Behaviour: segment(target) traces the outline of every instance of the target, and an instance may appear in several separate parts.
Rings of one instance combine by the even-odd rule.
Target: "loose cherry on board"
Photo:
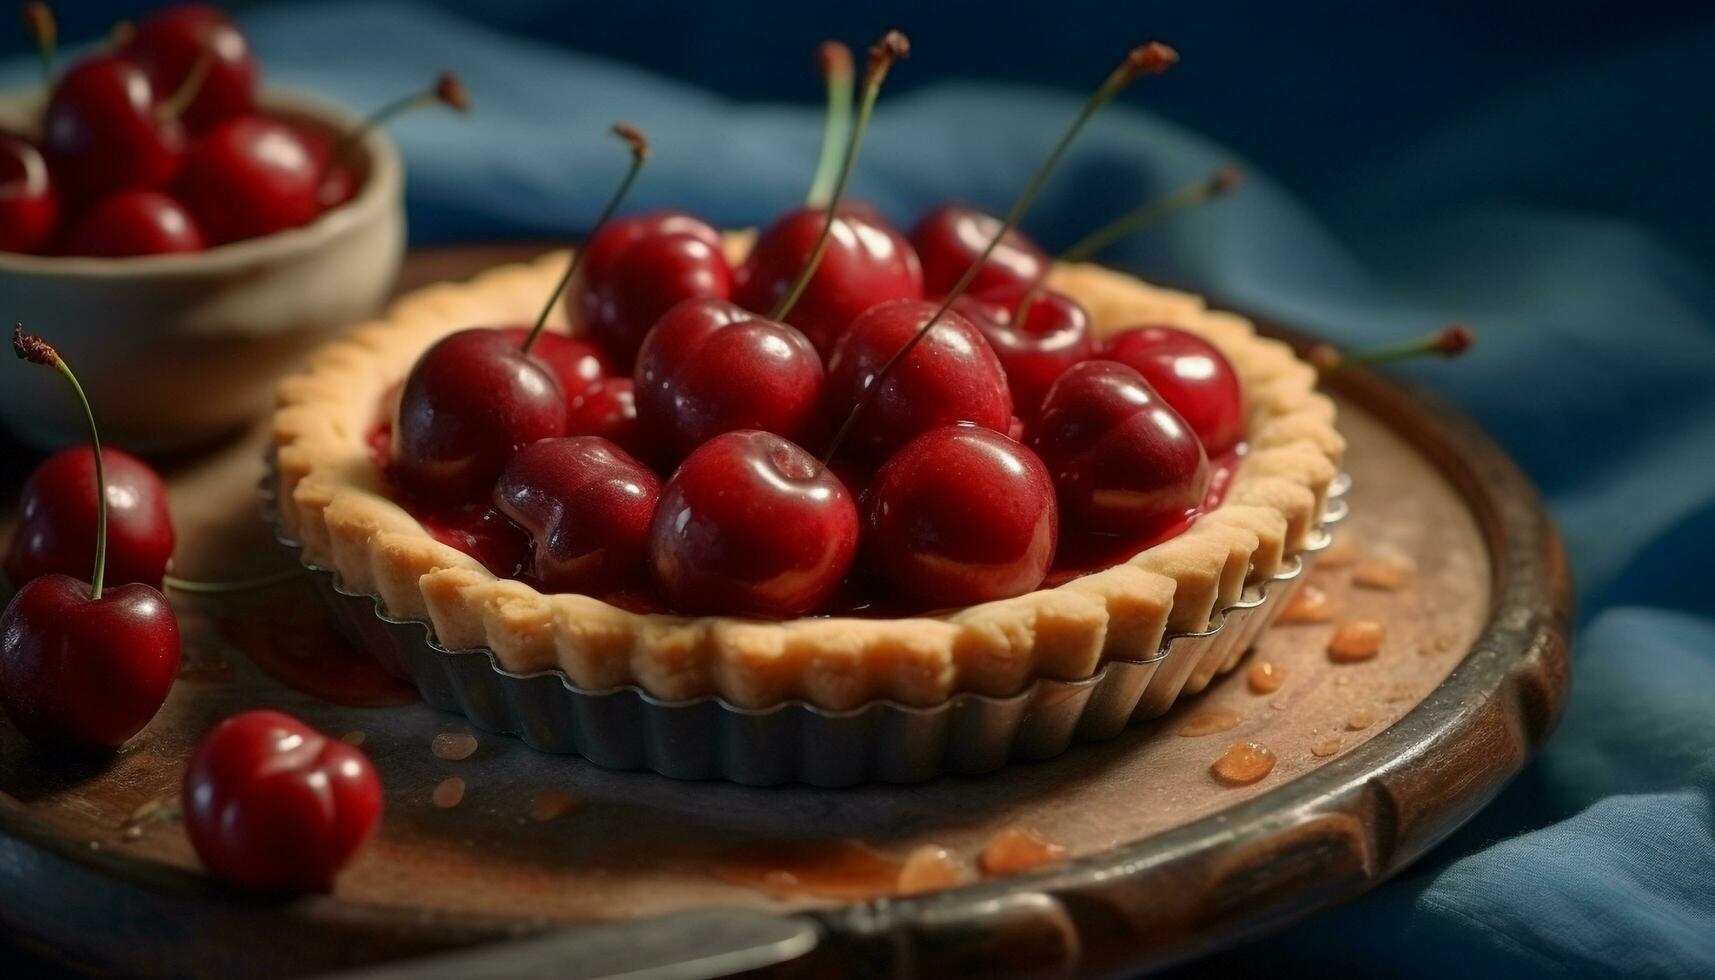
[[[1050,388],[1037,421],[1031,428],[1029,443],[1053,475],[1063,528],[1114,537],[1127,544],[1155,539],[1192,515],[1204,501],[1211,474],[1205,450],[1187,423],[1165,402],[1136,370],[1114,361],[1092,360],[1073,366]]]
[[[202,132],[228,119],[255,112],[259,66],[245,38],[221,10],[203,4],[185,3],[161,11],[139,21],[124,51],[148,72],[158,91],[171,92],[185,84],[207,51],[213,53],[204,78],[183,114],[186,125],[194,132]]]
[[[132,189],[114,192],[91,205],[79,218],[68,233],[60,251],[66,254],[83,256],[122,257],[203,251],[208,245],[196,220],[180,202],[160,191]]]
[[[1192,428],[1212,457],[1231,451],[1244,436],[1245,420],[1240,382],[1230,362],[1209,342],[1193,334],[1170,327],[1150,326],[1127,329],[1109,337],[1103,345],[1102,357],[1128,365],[1139,372],[1152,387]]]
[[[818,427],[824,376],[822,361],[807,338],[793,327],[760,317],[730,302],[716,299],[690,299],[673,307],[646,336],[634,373],[639,423],[655,434],[665,450],[678,459],[721,432],[759,428],[803,445]]]
[[[0,617],[0,706],[24,735],[38,743],[92,750],[114,749],[141,730],[160,709],[176,677],[181,651],[177,620],[163,594],[146,584],[132,583],[104,589],[108,543],[105,484],[99,441],[88,404],[70,369],[49,344],[19,328],[14,333],[14,348],[21,358],[59,370],[73,388],[89,419],[95,480],[78,490],[96,499],[94,570],[88,583],[59,572],[40,575],[23,584]]]
[[[524,448],[508,463],[495,486],[493,505],[530,535],[533,552],[525,573],[550,590],[593,594],[622,591],[646,582],[649,527],[662,488],[656,473],[607,440],[595,437],[570,437],[541,440]]]
[[[297,719],[276,711],[252,710],[224,719],[200,739],[187,765],[182,789],[185,828],[197,855],[212,875],[235,886],[264,893],[299,893],[325,890],[376,829],[382,811],[382,788],[371,762],[356,748],[328,738]]]
[[[85,199],[126,188],[161,188],[177,177],[187,149],[187,135],[173,104],[165,101],[145,70],[135,60],[118,54],[101,54],[68,68],[55,86],[43,121],[43,147],[57,177],[64,180],[69,191]]]
[[[1044,465],[1030,450],[999,433],[971,426],[946,426],[926,431],[901,448],[877,473],[864,495],[864,552],[877,577],[904,598],[930,607],[966,605],[1019,595],[1038,587],[1052,565],[1057,537],[1057,515],[1054,486]]]
[[[1012,419],[1012,402],[1003,367],[982,334],[962,315],[921,300],[897,300],[874,306],[854,320],[837,345],[828,365],[827,400],[835,418],[849,416],[860,404],[864,407],[846,434],[857,456],[882,460],[923,431],[946,425],[966,423],[1005,433]],[[938,321],[918,340],[924,326],[939,315]],[[900,358],[908,344],[913,348]]]
[[[1002,293],[1003,299],[992,298],[992,294],[959,296],[951,308],[966,316],[988,341],[1004,369],[1016,411],[1022,418],[1034,418],[1049,386],[1071,365],[1091,358],[1095,349],[1090,316],[1083,306],[1064,293],[1050,290],[1032,293],[1030,300],[1022,303],[1010,292]],[[1024,310],[1024,323],[1017,322],[1017,312]]]
[[[4,559],[5,576],[15,588],[46,574],[78,575],[86,571],[96,544],[98,516],[94,451],[84,446],[61,450],[39,463],[25,482],[20,496],[18,521]],[[159,589],[175,543],[165,484],[150,466],[129,453],[109,447],[102,450],[107,517],[106,580],[117,584],[140,583]]]
[[[926,294],[937,297],[949,293],[984,252],[988,241],[1001,231],[1002,219],[963,205],[943,205],[924,216],[911,233],[911,242],[922,264]],[[1019,296],[1043,280],[1051,262],[1042,249],[1016,229],[1009,229],[1001,237],[1000,244],[987,254],[967,288],[974,295],[997,290]]]
[[[860,518],[845,485],[809,453],[777,435],[758,431],[738,431],[718,435],[688,456],[663,489],[650,529],[650,558],[657,583],[675,608],[687,612],[790,619],[821,608],[836,591],[856,556]]]
[[[56,182],[41,151],[33,144],[19,136],[0,131],[0,252],[35,253],[46,247],[57,231],[61,209],[61,200]]]
[[[278,120],[252,115],[228,119],[205,134],[186,159],[176,189],[213,243],[223,244],[305,225],[322,212],[318,194],[322,171],[297,130]]]

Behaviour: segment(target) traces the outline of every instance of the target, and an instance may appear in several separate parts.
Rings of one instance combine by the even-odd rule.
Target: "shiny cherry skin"
[[[203,251],[207,243],[196,220],[180,202],[160,191],[132,189],[115,192],[101,199],[87,209],[71,228],[60,251],[68,255],[111,257],[122,257]]]
[[[1210,466],[1202,445],[1188,425],[1134,369],[1114,361],[1094,360],[1072,366],[1049,390],[1036,423],[1031,427],[1029,443],[1045,463],[1055,482],[1062,526],[1071,530],[1114,537],[1129,543],[1157,538],[1188,518],[1203,503],[1210,479]]]
[[[925,293],[932,297],[945,296],[977,259],[1003,223],[1000,219],[976,209],[949,203],[925,214],[911,233],[910,240],[922,263]],[[1018,296],[1042,280],[1052,262],[1044,251],[1020,231],[1013,229],[1008,231],[982,266],[966,290],[970,295],[999,290]]]
[[[18,591],[0,617],[0,705],[21,733],[40,744],[90,750],[114,749],[136,734],[154,717],[170,691],[179,666],[181,651],[178,623],[163,594],[140,582],[105,588],[101,596],[92,600],[90,584],[67,575],[49,574],[31,579]]]
[[[1245,435],[1245,414],[1240,381],[1230,361],[1209,342],[1189,332],[1165,326],[1145,326],[1124,330],[1106,339],[1101,356],[1134,367],[1185,420],[1202,441],[1209,455],[1218,456],[1232,450]]]
[[[532,552],[524,573],[552,591],[598,594],[636,588],[647,582],[649,525],[661,493],[661,480],[652,470],[612,443],[599,437],[583,436],[542,440],[525,447],[510,461],[495,485],[493,505],[530,535]]]
[[[566,433],[567,404],[555,373],[541,360],[526,353],[502,331],[477,328],[452,333],[426,350],[414,364],[402,388],[394,414],[391,471],[406,489],[439,501],[459,501],[486,496],[500,472],[518,450],[537,440]]]
[[[529,352],[547,364],[561,384],[562,391],[569,405],[602,381],[610,372],[605,358],[595,346],[583,340],[550,330],[544,330]],[[503,333],[521,347],[529,333],[529,328],[520,326],[500,329]]]
[[[237,887],[265,893],[299,893],[326,890],[378,826],[382,809],[382,786],[369,759],[356,748],[325,736],[292,716],[269,710],[252,710],[227,718],[210,730],[197,744],[185,769],[182,791],[184,826],[198,856],[211,875]]]
[[[19,502],[18,521],[4,559],[4,574],[15,588],[41,576],[54,573],[75,576],[89,576],[95,547],[97,507],[94,451],[86,445],[60,450],[37,465],[24,484]],[[147,463],[121,450],[104,446],[103,458],[108,510],[108,540],[105,581],[110,584],[142,583],[159,589],[175,543],[166,487],[158,474]]]
[[[570,403],[565,434],[575,436],[598,436],[615,444],[636,458],[654,463],[662,454],[657,436],[639,420],[633,379],[624,377],[609,377],[587,389],[584,394]]]
[[[923,296],[923,275],[919,260],[908,241],[869,208],[859,205],[842,205],[821,264],[785,320],[803,332],[826,358],[853,319],[872,306],[893,299],[917,299]],[[735,299],[748,309],[766,314],[791,290],[809,258],[825,222],[824,209],[800,209],[788,213],[762,233],[736,275]]]
[[[811,454],[776,434],[750,430],[721,434],[692,452],[665,485],[651,525],[650,556],[656,582],[673,606],[684,612],[778,619],[800,616],[820,608],[832,597],[855,559],[859,534],[859,516],[845,485]]]
[[[605,282],[618,255],[635,243],[647,238],[675,235],[688,235],[704,242],[712,248],[720,249],[722,245],[720,233],[709,224],[683,211],[663,209],[637,213],[616,218],[606,223],[585,243],[580,275],[584,287]],[[578,303],[588,302],[580,293]]]
[[[644,338],[659,318],[682,301],[694,298],[725,300],[732,295],[733,274],[718,244],[712,245],[698,234],[680,233],[644,237],[628,245],[600,266],[604,270],[599,276],[585,275],[582,292],[584,324],[590,336],[617,366],[627,369],[633,364]]]
[[[201,139],[186,160],[177,186],[179,195],[198,219],[210,241],[219,245],[305,225],[320,214],[321,169],[297,130],[276,120],[254,115],[234,118],[216,126]]]
[[[326,211],[351,200],[361,186],[361,176],[352,162],[335,163],[332,158],[343,135],[315,121],[287,116],[271,116],[270,118],[291,130],[297,137],[309,156],[311,165],[319,176],[317,195],[318,204]]]
[[[722,299],[694,299],[681,302],[661,318],[645,339],[634,373],[639,422],[657,435],[664,449],[679,459],[719,433],[759,428],[804,445],[818,429],[824,376],[821,359],[807,338],[793,327],[767,319]]]
[[[973,295],[966,293],[955,299],[953,308],[964,314],[983,334],[1004,368],[1016,412],[1023,418],[1034,418],[1049,387],[1070,366],[1093,356],[1096,348],[1090,316],[1083,306],[1064,293],[1048,290],[1034,296],[1022,325],[1014,320],[1020,301],[1007,294],[1004,299],[994,298],[995,294]]]
[[[1002,434],[973,426],[943,426],[920,434],[882,465],[864,495],[864,553],[877,581],[884,582],[899,598],[927,607],[961,606],[1025,594],[1040,585],[1052,565],[1057,539],[1057,510],[1053,483],[1043,463],[1028,449]]]
[[[37,253],[45,249],[57,232],[61,213],[61,201],[58,186],[43,154],[34,144],[18,136],[0,130],[0,252]]]
[[[161,96],[142,67],[127,57],[108,53],[88,59],[68,68],[55,87],[44,117],[42,147],[58,179],[64,181],[68,193],[87,200],[124,188],[159,188],[167,185],[178,175],[186,153],[187,137],[181,120],[161,118],[157,110]]]
[[[254,112],[260,67],[248,43],[224,13],[212,6],[187,2],[163,10],[139,21],[125,51],[148,72],[159,93],[174,93],[183,84],[206,49],[215,52],[212,66],[183,116],[191,132],[202,132],[225,120]]]
[[[962,315],[950,309],[920,342],[880,381],[881,388],[865,398],[865,390],[887,362],[913,338],[938,308],[937,304],[916,300],[896,300],[874,306],[855,319],[837,345],[828,365],[827,398],[830,419],[839,426],[861,398],[864,405],[847,439],[848,450],[862,458],[883,460],[921,432],[949,424],[968,423],[1005,433],[1012,419],[1012,402],[1003,367],[982,334]]]

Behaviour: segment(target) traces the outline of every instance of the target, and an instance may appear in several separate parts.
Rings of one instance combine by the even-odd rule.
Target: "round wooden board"
[[[1163,719],[1050,761],[915,786],[756,789],[602,770],[576,758],[539,755],[511,738],[482,734],[470,759],[446,762],[429,750],[436,733],[472,731],[462,719],[417,704],[360,663],[338,671],[338,695],[385,706],[346,707],[311,696],[346,653],[305,588],[293,585],[251,598],[178,601],[187,646],[182,679],[152,727],[111,759],[73,762],[35,751],[10,727],[0,727],[0,920],[11,937],[81,966],[148,975],[279,976],[389,961],[535,933],[544,938],[473,953],[483,960],[382,968],[374,975],[594,976],[697,961],[703,975],[789,961],[820,975],[989,968],[1094,974],[1161,965],[1291,920],[1374,885],[1435,844],[1489,800],[1550,732],[1567,690],[1570,581],[1558,540],[1533,491],[1507,457],[1465,421],[1373,375],[1350,372],[1335,384],[1349,450],[1352,515],[1309,581],[1329,594],[1341,618],[1376,618],[1388,627],[1381,655],[1361,664],[1334,664],[1325,651],[1334,624],[1277,625],[1237,670]],[[331,734],[360,733],[387,786],[385,825],[330,895],[267,903],[226,892],[203,877],[173,812],[182,765],[196,737],[222,715],[264,704],[293,712]],[[805,894],[773,895],[738,881],[734,854],[805,840],[858,840],[891,859],[932,843],[972,860],[998,828],[1028,826],[1070,850],[1069,863],[917,898],[851,902]],[[279,567],[280,555],[255,513],[263,431],[170,469],[180,575],[226,578]],[[412,258],[406,285],[460,276],[537,250],[513,247],[437,251]],[[1210,762],[1239,738],[1264,742],[1280,761],[1262,782],[1230,789],[1210,776]],[[1377,554],[1405,555],[1416,568],[1407,585],[1391,590],[1355,586],[1352,563]],[[1237,726],[1202,738],[1178,733],[1192,714],[1233,712]],[[1270,696],[1250,691],[1245,668],[1262,660],[1284,671],[1284,684]],[[445,809],[430,802],[437,783],[455,775],[466,783],[462,803]]]

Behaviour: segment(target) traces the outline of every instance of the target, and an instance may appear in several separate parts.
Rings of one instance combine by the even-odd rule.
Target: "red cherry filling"
[[[635,370],[638,422],[656,435],[676,460],[722,432],[758,428],[803,444],[817,429],[824,374],[820,357],[804,335],[792,327],[763,318],[732,303],[717,299],[694,299],[681,302],[661,318],[645,339]]]
[[[167,185],[178,173],[185,155],[186,136],[182,122],[159,111],[162,94],[139,64],[124,56],[109,54],[91,58],[68,68],[55,87],[43,121],[43,147],[56,173],[76,195],[87,198],[126,188],[157,188]]]
[[[70,255],[109,257],[121,257],[202,251],[207,244],[196,220],[184,206],[171,197],[159,191],[134,189],[118,191],[103,198],[85,211],[69,233],[61,250]]]
[[[551,331],[543,331],[529,352],[548,366],[559,382],[569,405],[602,381],[608,373],[607,363],[598,349],[586,341]],[[529,327],[507,327],[499,331],[521,348],[530,331]]]
[[[681,301],[693,298],[726,299],[732,293],[732,273],[718,244],[713,245],[696,233],[645,236],[619,251],[604,263],[605,272],[599,277],[586,276],[583,294],[585,324],[592,337],[618,366],[630,367],[646,334],[660,317]]]
[[[502,331],[470,328],[447,336],[428,349],[414,365],[403,386],[394,416],[392,470],[407,490],[438,500],[463,501],[486,496],[501,470],[518,450],[537,440],[567,433],[567,405],[558,380],[544,362],[526,353]]]
[[[4,560],[5,574],[15,588],[46,574],[87,575],[91,556],[96,546],[97,502],[93,451],[87,446],[64,449],[43,460],[31,473],[21,492],[18,522]],[[175,542],[164,482],[147,463],[119,449],[102,449],[107,502],[108,535],[106,557],[106,580],[116,583],[143,583],[159,589]]]
[[[43,154],[32,143],[10,133],[0,132],[0,252],[35,253],[46,247],[57,230],[61,207],[60,194]]]
[[[1210,456],[1217,456],[1233,449],[1244,436],[1244,409],[1239,378],[1229,361],[1208,340],[1172,327],[1150,326],[1129,329],[1109,337],[1103,347],[1102,357],[1126,364],[1139,372],[1171,407],[1179,413],[1201,440]]]
[[[255,237],[306,224],[320,214],[321,167],[295,127],[262,116],[243,116],[223,122],[204,136],[186,159],[178,191],[212,241],[219,244]]]
[[[922,263],[924,287],[929,296],[942,296],[951,291],[972,264],[982,259],[982,264],[967,289],[973,295],[997,290],[1019,296],[1042,280],[1051,262],[1048,257],[1034,242],[1017,230],[1008,230],[985,260],[981,258],[990,240],[1001,230],[1002,220],[976,209],[959,205],[943,205],[925,215],[911,233],[911,241]]]
[[[1040,585],[1052,564],[1057,538],[1057,516],[1054,486],[1042,462],[1029,450],[1001,434],[972,426],[950,426],[928,430],[909,442],[879,470],[864,496],[865,554],[878,579],[902,599],[928,607],[965,605],[1025,594]]]
[[[532,549],[526,574],[550,590],[596,594],[633,588],[646,581],[649,527],[661,490],[661,481],[650,469],[607,440],[594,437],[573,437],[542,440],[522,449],[505,468],[494,490],[494,507],[529,533]]]
[[[826,252],[795,305],[784,319],[802,331],[824,356],[828,356],[852,320],[870,307],[892,299],[919,299],[923,294],[923,276],[917,255],[905,238],[864,206],[846,205],[837,209]],[[736,276],[735,299],[744,307],[767,315],[789,294],[812,254],[826,218],[825,210],[805,208],[790,212],[761,234]]]
[[[263,892],[306,892],[326,889],[378,826],[382,807],[382,786],[368,758],[355,748],[325,736],[289,715],[260,709],[232,716],[210,730],[198,743],[185,770],[183,796],[185,829],[201,861],[214,876],[240,887]]]
[[[860,519],[844,484],[811,455],[778,435],[757,431],[739,431],[719,435],[692,452],[665,486],[650,529],[650,558],[656,581],[674,607],[691,612],[778,618],[798,617],[824,605],[837,589],[855,557]]]
[[[1049,387],[1069,367],[1093,356],[1095,349],[1090,316],[1083,306],[1062,292],[1046,291],[1035,295],[1026,305],[1024,323],[1014,322],[1021,300],[1006,292],[979,296],[960,295],[951,307],[966,316],[988,341],[1004,369],[1016,412],[1023,418],[1034,418]]]
[[[175,92],[184,84],[205,52],[211,52],[212,60],[205,77],[183,115],[187,127],[200,132],[229,118],[255,111],[259,66],[246,40],[221,10],[203,4],[185,3],[162,11],[140,21],[126,50],[148,73],[159,92]]]
[[[961,315],[950,310],[882,378],[876,390],[868,390],[885,365],[906,347],[936,312],[937,305],[917,300],[896,300],[872,307],[853,321],[829,360],[827,386],[830,418],[844,420],[861,401],[862,407],[852,424],[846,443],[862,457],[883,459],[919,433],[948,424],[967,423],[1006,433],[1012,419],[1012,401],[1002,365],[980,332]]]
[[[1186,423],[1134,369],[1113,361],[1097,360],[1074,365],[1050,389],[1028,440],[1049,469],[1055,483],[1062,527],[1079,532],[1112,537],[1125,544],[1149,541],[1186,520],[1204,502],[1211,472],[1204,448]]]

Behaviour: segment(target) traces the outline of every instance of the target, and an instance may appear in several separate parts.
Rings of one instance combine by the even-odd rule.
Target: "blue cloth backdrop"
[[[1240,78],[1238,88],[1307,91],[1303,116],[1254,121],[1265,167],[1236,198],[1115,249],[1110,258],[1148,267],[1345,342],[1365,345],[1409,336],[1454,318],[1480,326],[1480,346],[1463,364],[1407,368],[1474,414],[1522,462],[1547,495],[1573,555],[1581,602],[1574,693],[1561,729],[1538,760],[1474,823],[1395,882],[1314,921],[1221,958],[1224,968],[1324,974],[1331,962],[1369,974],[1715,976],[1715,574],[1715,290],[1711,290],[1715,124],[1715,23],[1705,16],[1677,29],[1628,39],[1462,95],[1459,111],[1403,120],[1383,109],[1351,125],[1331,124],[1316,107],[1343,96],[1305,76]],[[623,64],[484,28],[435,8],[368,2],[257,8],[243,17],[275,83],[317,90],[352,106],[373,106],[449,65],[461,71],[480,108],[471,119],[419,115],[394,129],[409,162],[412,235],[418,243],[574,233],[585,228],[622,169],[625,153],[605,132],[617,118],[641,124],[657,151],[629,206],[684,205],[719,223],[758,223],[802,197],[820,135],[807,49],[828,30],[807,23],[789,58],[798,104],[738,100]],[[996,83],[911,83],[912,62],[899,69],[867,144],[854,191],[901,221],[950,195],[1002,210],[1078,104],[1071,93]],[[1141,109],[1158,80],[1097,119],[1026,225],[1047,245],[1065,244],[1104,215],[1204,174],[1234,151]],[[1429,32],[1426,46],[1360,62],[1379,87],[1432,61],[1450,86],[1473,47]],[[737,92],[781,69],[696,44],[695,70]],[[1177,78],[1231,89],[1235,78],[1200,76],[1191,51]],[[18,58],[0,65],[0,85],[29,79],[32,65]],[[661,14],[660,36],[685,48],[688,25]],[[1107,67],[1099,61],[1057,74],[1094,82]],[[1347,58],[1348,51],[1305,49],[1302,59]],[[496,0],[497,17],[531,4]],[[1237,21],[1233,43],[1258,45]],[[1104,34],[1118,53],[1133,37]],[[625,4],[601,16],[643,16]]]

